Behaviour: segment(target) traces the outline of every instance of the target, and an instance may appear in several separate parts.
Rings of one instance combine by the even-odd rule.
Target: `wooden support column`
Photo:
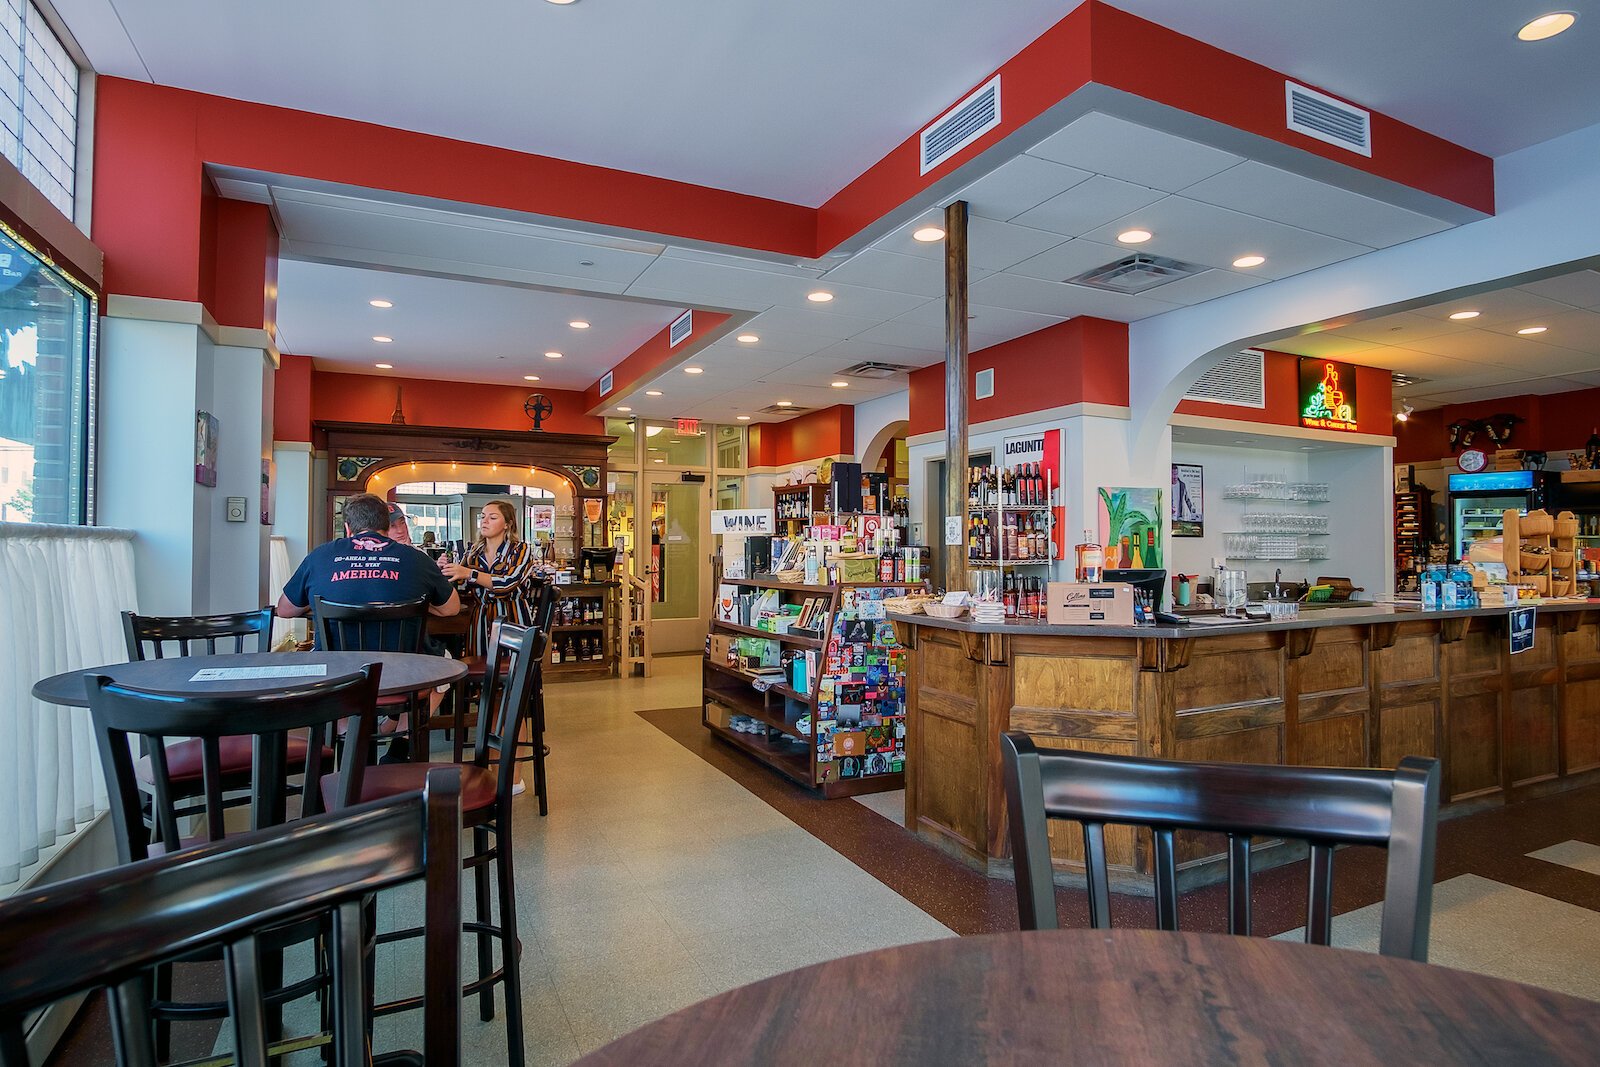
[[[954,519],[959,520],[961,543],[951,546],[944,530],[938,532],[945,542],[944,587],[948,590],[970,589],[966,542],[969,519],[967,477],[969,460],[968,439],[968,254],[967,234],[968,204],[957,200],[945,209],[946,372],[945,377],[945,472],[946,526]]]

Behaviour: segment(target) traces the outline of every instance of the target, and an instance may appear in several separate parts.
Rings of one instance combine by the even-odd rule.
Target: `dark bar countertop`
[[[975,633],[1059,636],[1160,638],[1192,638],[1211,635],[1259,633],[1327,627],[1504,615],[1512,609],[1510,605],[1444,610],[1429,610],[1402,604],[1359,603],[1303,608],[1297,618],[1212,624],[1134,626],[1120,625],[1053,625],[1039,621],[980,624],[967,617],[952,620],[940,619],[924,614],[907,615],[890,612],[888,618],[899,623]],[[1600,600],[1570,599],[1522,602],[1519,607],[1536,607],[1540,613],[1592,610],[1600,605]],[[1218,617],[1214,614],[1197,617]]]

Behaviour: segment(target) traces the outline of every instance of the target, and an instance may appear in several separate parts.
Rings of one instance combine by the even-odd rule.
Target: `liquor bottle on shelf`
[[[1004,576],[1003,583],[1003,596],[1004,614],[1008,617],[1015,617],[1017,613],[1017,597],[1014,576],[1008,571]]]
[[[552,665],[560,665],[563,661],[562,652],[560,642],[551,642],[550,658]]]
[[[1098,583],[1102,581],[1106,562],[1104,548],[1094,540],[1091,531],[1085,529],[1082,542],[1075,547],[1075,580],[1081,583]]]
[[[569,636],[566,640],[564,654],[564,661],[568,663],[577,661],[577,646],[573,638]]]

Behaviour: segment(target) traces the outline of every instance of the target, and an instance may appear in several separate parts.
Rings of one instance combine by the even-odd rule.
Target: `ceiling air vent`
[[[999,125],[1001,120],[1000,79],[997,75],[924,129],[920,135],[921,173],[925,175],[981,136]]]
[[[1370,136],[1370,113],[1312,89],[1286,81],[1286,111],[1287,127],[1308,136],[1349,150],[1367,157],[1372,155]]]
[[[978,400],[992,398],[994,394],[994,368],[988,368],[975,372],[973,398]]]
[[[1228,405],[1259,408],[1265,408],[1264,379],[1264,353],[1258,349],[1246,349],[1234,355],[1226,357],[1207,370],[1186,392],[1184,398]]]
[[[1145,254],[1134,254],[1090,270],[1064,281],[1125,294],[1138,294],[1168,283],[1204,272],[1209,268],[1164,257]]]
[[[1395,386],[1402,387],[1409,387],[1425,383],[1432,380],[1400,372],[1392,372],[1392,381]]]
[[[693,329],[692,318],[692,309],[686,311],[671,323],[669,330],[669,348],[676,346],[691,335]]]
[[[887,379],[899,374],[908,373],[915,368],[909,366],[873,361],[865,361],[843,369],[838,372],[842,375],[870,379]]]
[[[758,409],[759,413],[773,415],[789,415],[802,413],[812,409],[794,404],[784,406],[777,403]]]

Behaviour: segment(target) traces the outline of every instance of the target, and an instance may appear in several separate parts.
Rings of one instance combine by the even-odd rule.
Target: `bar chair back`
[[[223,747],[247,740],[252,761],[248,787],[252,830],[289,822],[289,796],[300,793],[300,818],[320,813],[328,795],[344,806],[355,801],[362,788],[366,762],[361,757],[374,731],[382,664],[370,664],[354,675],[321,680],[271,694],[179,698],[118,685],[103,676],[91,676],[86,681],[119,861],[124,865],[194,846],[181,838],[179,819],[185,815],[203,815],[206,841],[219,842],[227,836],[224,788],[235,784],[223,774]],[[172,1022],[226,1017],[227,1003],[173,1002],[171,967],[164,965],[156,971],[154,1014],[158,1052],[166,1057]],[[321,973],[282,989],[282,948],[317,936],[317,929],[283,929],[264,958],[276,991],[271,999],[275,1026],[283,1003],[318,991],[325,977]],[[166,743],[176,737],[192,738],[200,753],[200,805],[180,811]],[[153,833],[144,820],[139,769],[131,750],[135,738],[148,754],[148,765]],[[356,742],[346,748],[338,777],[333,776],[328,742],[333,731],[348,721]],[[300,735],[298,760],[289,757],[294,734]],[[292,788],[289,777],[303,774],[302,787]],[[249,726],[251,734],[239,735],[240,726]]]
[[[169,961],[209,950],[224,962],[236,1063],[262,1067],[287,1048],[271,1046],[263,1001],[262,942],[287,923],[328,922],[332,983],[329,1061],[337,1067],[362,1067],[369,1062],[454,1067],[460,1062],[460,800],[458,772],[440,768],[429,774],[420,791],[55,884],[0,904],[0,1060],[8,1067],[29,1067],[24,1027],[30,1012],[79,992],[106,989],[118,1065],[144,1067],[158,1062],[151,1012],[151,972]],[[425,944],[423,1055],[408,1053],[370,1059],[365,1007],[369,1001],[362,935],[362,902],[380,890],[420,879],[424,884]]]
[[[1047,822],[1051,817],[1081,822],[1091,922],[1096,929],[1112,927],[1104,828],[1108,823],[1148,828],[1152,834],[1158,928],[1179,929],[1175,832],[1210,831],[1228,835],[1229,933],[1247,935],[1251,932],[1250,847],[1253,837],[1287,838],[1305,842],[1311,848],[1306,941],[1326,946],[1330,942],[1334,852],[1340,844],[1372,845],[1387,848],[1387,873],[1379,952],[1427,962],[1440,780],[1438,760],[1406,756],[1395,770],[1298,767],[1185,762],[1062,750],[1039,750],[1025,733],[1009,732],[1002,736],[1002,753],[1020,922],[1023,929],[1056,929],[1058,923]]]
[[[323,651],[373,651],[419,654],[424,653],[427,635],[428,603],[424,598],[393,604],[349,604],[334,602],[316,595],[313,606],[316,647]],[[394,694],[378,698],[379,711],[393,715],[408,713],[408,736],[412,759],[427,759],[419,725],[427,709],[426,691],[418,694]]]

